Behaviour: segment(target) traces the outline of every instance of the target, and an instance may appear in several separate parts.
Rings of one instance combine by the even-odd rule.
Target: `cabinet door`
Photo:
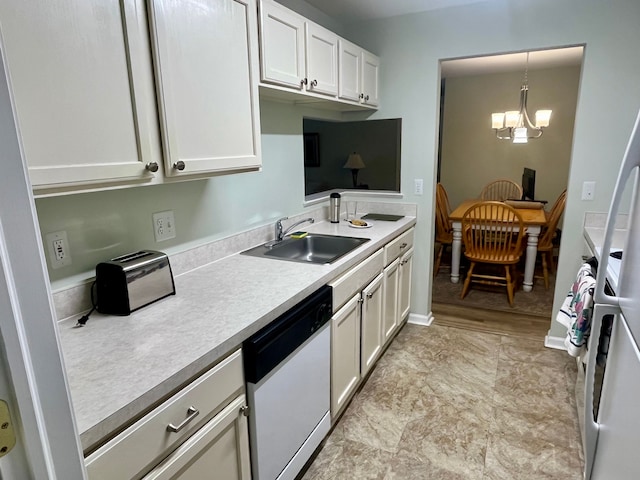
[[[150,71],[144,71],[148,56],[146,17],[143,0],[127,0],[111,2],[81,0],[35,1],[0,1],[0,18],[15,107],[31,182],[35,189],[128,180],[147,181],[154,176],[144,168],[150,160],[149,111],[153,97]]]
[[[308,83],[307,90],[312,92],[336,96],[338,92],[338,36],[330,31],[310,22],[306,22],[306,64]]]
[[[364,96],[361,101],[365,104],[375,106],[379,106],[379,71],[380,65],[379,58],[363,50],[362,59],[362,92]]]
[[[399,284],[400,260],[397,259],[384,269],[384,304],[383,327],[383,344],[387,342],[391,337],[395,330],[399,322],[398,318],[399,314],[398,302]]]
[[[412,267],[414,249],[412,248],[400,258],[399,292],[398,298],[399,300],[399,310],[400,314],[398,319],[399,323],[403,321],[409,313],[411,296],[411,289]]]
[[[271,2],[264,1],[260,2],[260,31],[261,81],[274,83],[299,89],[303,88],[305,75],[304,46],[304,19],[280,5]]]
[[[256,168],[260,166],[259,115],[257,84],[257,16],[255,0],[151,0],[152,41],[154,48],[154,61],[165,165],[165,171],[169,176]]]
[[[171,479],[190,480],[218,479],[223,480],[247,480],[251,479],[247,419],[240,410],[246,405],[245,396],[241,395],[173,452],[149,473],[143,480],[167,480]]]
[[[347,100],[358,101],[361,93],[361,57],[362,49],[359,47],[343,39],[339,39],[339,97]]]
[[[336,418],[357,388],[360,377],[360,333],[361,311],[360,306],[361,296],[357,294],[333,315],[331,322],[331,410],[332,418]]]
[[[382,289],[384,274],[380,273],[362,292],[363,299],[362,308],[361,335],[361,374],[363,378],[373,365],[381,352],[382,344],[382,326],[383,304],[383,293]]]

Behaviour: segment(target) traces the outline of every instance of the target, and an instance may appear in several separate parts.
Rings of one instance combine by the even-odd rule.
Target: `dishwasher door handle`
[[[179,425],[175,426],[171,423],[167,426],[167,431],[175,433],[179,432],[181,430],[190,422],[197,416],[199,415],[199,410],[192,406],[190,406],[187,411],[187,416]]]

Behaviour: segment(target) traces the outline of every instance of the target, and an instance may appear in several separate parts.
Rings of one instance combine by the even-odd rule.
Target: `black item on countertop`
[[[623,251],[615,251],[610,253],[610,256],[616,259],[622,259]]]
[[[383,221],[397,221],[401,219],[405,217],[402,215],[384,214],[374,213],[370,213],[363,216],[362,219],[378,220]]]

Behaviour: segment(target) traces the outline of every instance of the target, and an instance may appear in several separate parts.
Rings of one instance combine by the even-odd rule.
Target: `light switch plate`
[[[159,212],[152,214],[155,241],[158,242],[168,240],[176,237],[176,231],[175,226],[174,213],[171,209],[167,211]]]
[[[417,195],[423,195],[423,188],[424,184],[423,179],[414,179],[414,194]]]

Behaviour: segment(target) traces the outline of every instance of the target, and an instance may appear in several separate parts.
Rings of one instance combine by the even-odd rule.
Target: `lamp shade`
[[[505,114],[503,113],[492,113],[492,128],[497,129],[502,129],[504,126],[504,122]]]
[[[513,143],[528,143],[528,135],[527,128],[525,127],[519,127],[515,128],[514,133]]]
[[[550,110],[538,110],[535,115],[536,127],[540,128],[548,126],[550,122],[550,118],[552,111]]]
[[[505,126],[508,127],[512,128],[517,126],[520,120],[520,112],[518,111],[507,111],[505,114],[506,118],[505,119]]]
[[[343,168],[352,169],[361,169],[365,168],[365,165],[361,157],[358,153],[354,152],[350,154],[346,162],[343,167]]]

